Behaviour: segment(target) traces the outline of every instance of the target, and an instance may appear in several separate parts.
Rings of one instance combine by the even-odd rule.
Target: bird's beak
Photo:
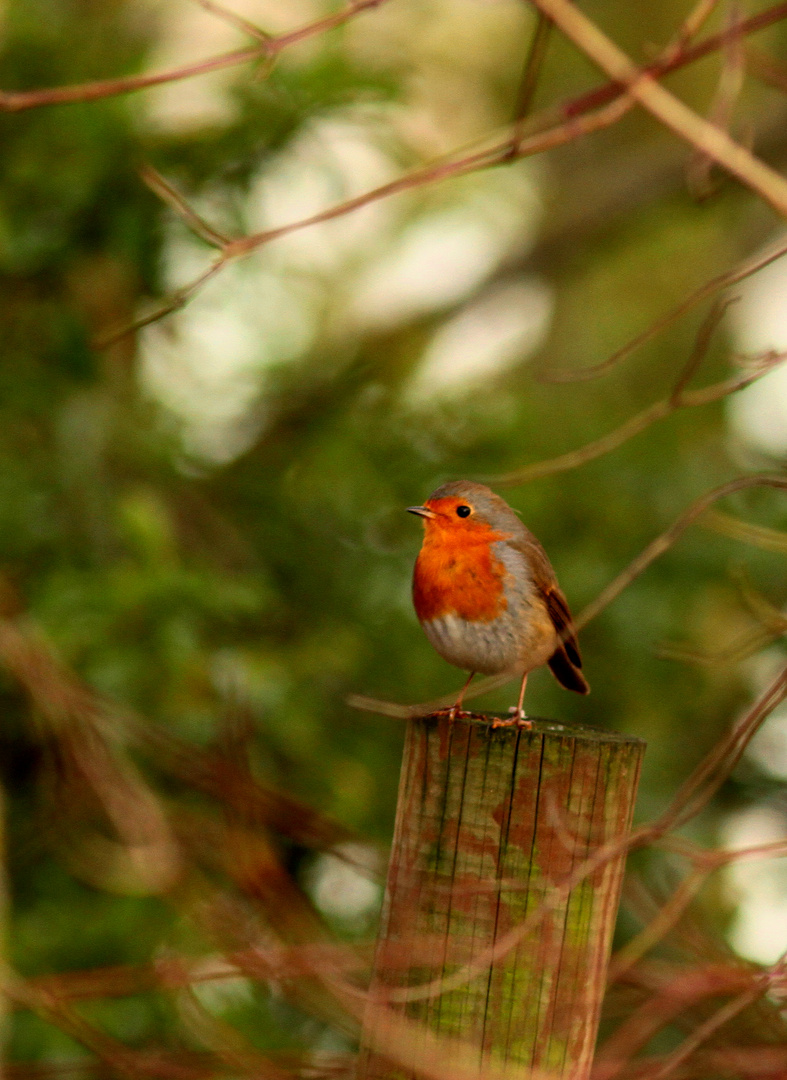
[[[423,518],[436,518],[438,514],[424,506],[413,506],[406,508],[407,511]]]

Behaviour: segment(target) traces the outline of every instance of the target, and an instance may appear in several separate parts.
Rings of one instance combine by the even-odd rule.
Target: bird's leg
[[[523,702],[527,680],[529,672],[526,672],[522,678],[517,706],[510,707],[508,711],[511,715],[510,720],[496,719],[492,721],[492,729],[515,726],[527,729],[532,729],[532,721],[526,718],[523,707]]]
[[[461,715],[462,711],[462,704],[465,693],[476,672],[470,672],[469,676],[461,689],[457,700],[450,710],[449,715],[449,720],[453,721],[457,715]]]
[[[522,678],[517,706],[508,710],[513,714],[512,718],[512,722],[516,722],[518,727],[532,729],[532,721],[527,719],[523,707],[523,701],[529,672],[526,671]]]

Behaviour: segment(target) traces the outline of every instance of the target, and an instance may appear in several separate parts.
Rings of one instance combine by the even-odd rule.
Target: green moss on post
[[[462,718],[449,729],[446,718],[425,717],[408,722],[394,839],[371,995],[385,1009],[370,1007],[359,1064],[360,1080],[413,1076],[419,1048],[399,1046],[392,1061],[392,1036],[380,1031],[386,1014],[401,1039],[418,1042],[414,1022],[425,1026],[424,1045],[434,1046],[435,1035],[445,1041],[447,1055],[461,1046],[464,1065],[504,1075],[527,1075],[528,1070],[579,1080],[589,1075],[625,858],[618,854],[568,890],[568,879],[603,845],[625,838],[630,826],[644,743],[618,734],[535,720],[532,730],[492,729],[488,722]]]

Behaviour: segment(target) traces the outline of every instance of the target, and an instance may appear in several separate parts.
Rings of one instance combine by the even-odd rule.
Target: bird
[[[423,519],[424,539],[414,567],[412,590],[414,607],[420,623],[434,649],[451,664],[471,672],[449,714],[452,721],[460,713],[465,692],[476,673],[491,675],[505,673],[521,677],[518,701],[511,720],[492,722],[495,727],[508,723],[530,728],[522,706],[529,672],[546,663],[561,686],[584,695],[591,689],[581,670],[582,661],[570,610],[553,568],[540,542],[502,498],[484,484],[462,480],[449,482],[437,488],[422,505],[407,507],[407,511]]]

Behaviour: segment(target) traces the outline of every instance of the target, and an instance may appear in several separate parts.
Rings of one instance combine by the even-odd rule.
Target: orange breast
[[[483,531],[475,530],[469,535],[463,531],[427,528],[423,545],[416,562],[413,581],[413,599],[416,612],[422,623],[453,613],[468,621],[491,622],[508,607],[504,592],[505,566],[494,556],[491,544],[505,537],[491,529]]]

